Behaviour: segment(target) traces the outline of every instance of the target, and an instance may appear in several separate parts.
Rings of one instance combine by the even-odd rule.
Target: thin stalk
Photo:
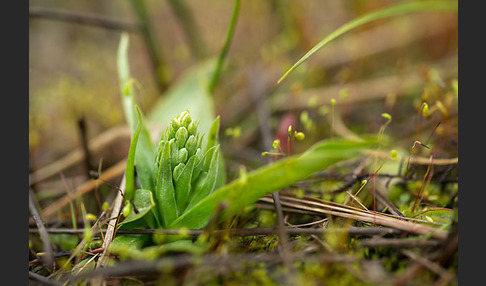
[[[143,0],[132,0],[132,6],[141,24],[141,30],[145,43],[151,62],[154,73],[156,83],[158,88],[160,92],[166,91],[170,79],[167,71],[167,67],[159,51],[161,50],[159,46],[155,35],[155,31],[151,23],[145,4]]]
[[[224,61],[226,57],[232,40],[239,12],[240,0],[235,0],[235,4],[233,12],[225,42],[222,49],[218,59],[216,67],[211,79],[209,86],[209,93],[213,94],[215,86],[219,77],[221,73],[221,69]]]
[[[193,15],[186,5],[185,1],[179,0],[169,0],[168,2],[179,21],[182,28],[188,41],[189,47],[193,55],[197,59],[202,59],[206,54],[206,47],[204,42],[198,29],[194,19]]]

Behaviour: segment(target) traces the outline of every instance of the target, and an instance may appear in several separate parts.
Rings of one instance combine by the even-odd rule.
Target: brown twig
[[[108,248],[114,238],[118,220],[123,201],[124,191],[124,187],[126,183],[126,173],[122,179],[119,190],[115,199],[113,208],[111,212],[110,217],[104,239],[103,244],[105,251],[100,259],[99,267],[105,267],[108,262]]]
[[[424,247],[436,247],[442,244],[440,243],[442,242],[435,240],[411,239],[405,238],[406,239],[396,238],[388,238],[390,239],[384,238],[378,239],[377,237],[376,238],[363,240],[360,243],[361,246],[371,248],[385,247],[394,248],[401,248]]]
[[[91,161],[92,157],[90,147],[89,149],[87,131],[86,121],[84,117],[80,117],[77,122],[78,127],[81,139],[81,145],[84,155],[84,162],[85,168],[86,173],[84,174],[88,175],[90,171],[95,169]]]
[[[81,148],[76,148],[76,149],[58,160],[32,172],[29,176],[29,184],[30,186],[57,174],[79,162],[83,159],[83,152]],[[125,139],[129,140],[130,136],[130,130],[125,126],[121,127],[114,127],[102,133],[91,140],[88,144],[88,148],[94,153],[99,151],[116,141]]]
[[[402,234],[403,232],[392,228],[384,227],[359,227],[337,228],[330,229],[316,228],[304,228],[286,227],[285,230],[288,235],[321,235],[331,233],[345,233],[349,235],[353,235],[370,236],[392,234]],[[249,229],[232,229],[229,233],[233,236],[249,236],[272,235],[277,234],[278,230],[277,228],[251,228]],[[158,233],[168,235],[176,235],[182,232],[178,229],[119,229],[116,234],[153,234]],[[83,234],[84,229],[68,229],[48,228],[45,230],[49,233]],[[208,230],[193,229],[191,230],[184,230],[184,235],[197,236],[206,233]],[[221,229],[217,230],[212,230],[213,234],[218,235],[229,231],[225,229]],[[29,233],[38,233],[38,229],[33,228],[29,228]],[[101,229],[100,232],[106,233],[107,229]]]
[[[45,253],[43,257],[44,265],[51,273],[54,269],[54,265],[53,252],[51,241],[40,216],[34,204],[33,198],[34,196],[33,191],[29,188],[29,210],[35,221],[41,238],[43,242],[43,249]]]
[[[97,183],[95,180],[89,180],[76,188],[73,194],[68,194],[64,196],[55,202],[44,209],[42,213],[43,217],[47,218],[55,214],[59,210],[66,205],[75,198],[83,195],[93,190]],[[100,176],[100,180],[108,181],[114,178],[120,176],[124,172],[126,165],[126,160],[122,160],[113,166],[105,170]]]
[[[109,19],[105,17],[91,14],[83,13],[77,13],[65,10],[40,7],[29,7],[29,17],[36,18],[43,18],[47,19],[58,20],[80,24],[89,25],[115,30],[137,31],[141,29],[141,25],[137,23],[125,22],[117,20]]]
[[[281,196],[282,205],[292,208],[309,211],[321,214],[325,214],[347,218],[354,220],[362,221],[399,229],[403,231],[424,235],[430,235],[435,238],[442,240],[446,239],[447,235],[447,231],[437,228],[422,224],[414,223],[411,221],[422,221],[413,219],[401,217],[397,218],[391,215],[375,212],[369,212],[356,208],[344,205],[308,197],[304,200],[295,198],[287,195],[285,197]],[[261,202],[272,203],[272,199],[267,196],[260,199]]]
[[[29,279],[35,280],[43,284],[44,285],[61,286],[62,284],[49,278],[38,274],[31,271],[29,271]]]

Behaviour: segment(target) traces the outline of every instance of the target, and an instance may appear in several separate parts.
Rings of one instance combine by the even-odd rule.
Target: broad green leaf
[[[345,33],[370,22],[382,19],[401,15],[411,13],[433,11],[437,11],[452,12],[457,11],[458,7],[457,1],[415,1],[413,2],[403,3],[364,15],[347,23],[335,30],[311,49],[280,78],[277,83],[280,83],[289,74],[313,54],[320,49]]]
[[[135,153],[138,140],[142,125],[142,120],[140,110],[136,105],[136,109],[139,121],[136,129],[130,144],[127,160],[126,171],[125,170],[126,175],[126,179],[125,190],[124,198],[127,200],[131,200],[134,194],[135,180],[135,176],[134,172],[135,166]]]
[[[132,141],[134,138],[139,120],[136,111],[136,104],[133,86],[133,82],[130,77],[130,72],[128,60],[128,50],[129,38],[127,33],[123,33],[120,42],[118,50],[117,61],[121,96],[126,120],[131,132]],[[151,190],[155,189],[152,169],[155,155],[153,142],[151,140],[150,134],[143,121],[142,124],[135,154],[135,163],[139,180],[142,188]]]
[[[200,121],[198,129],[200,134],[205,134],[209,132],[212,123],[215,117],[214,105],[213,100],[208,90],[208,81],[214,69],[215,64],[215,60],[209,60],[193,67],[186,71],[154,105],[147,117],[148,121],[156,126],[160,126],[159,130],[163,130],[171,120],[173,116],[187,110],[191,113],[191,117]]]
[[[141,189],[137,189],[135,192],[133,202],[139,213],[136,213],[132,206],[130,213],[119,225],[122,225],[138,220],[146,215],[155,205],[152,192],[149,190]]]
[[[160,220],[165,228],[166,227],[177,218],[177,208],[173,183],[171,164],[170,146],[169,142],[165,142],[162,153],[160,165],[159,172],[156,185],[156,204],[158,208],[158,212],[161,216]]]
[[[317,143],[307,151],[301,155],[295,155],[260,168],[220,188],[183,213],[180,217],[171,224],[169,228],[176,228],[185,227],[195,229],[199,229],[205,227],[209,220],[213,212],[219,204],[225,200],[228,202],[228,207],[222,217],[227,217],[235,214],[247,206],[253,203],[266,194],[279,190],[305,178],[337,162],[355,157],[366,148],[373,146],[376,142],[357,142],[342,140],[326,140]]]

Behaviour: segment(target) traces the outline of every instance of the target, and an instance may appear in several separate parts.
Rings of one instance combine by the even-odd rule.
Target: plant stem
[[[210,93],[213,94],[215,86],[220,75],[221,71],[222,65],[227,54],[232,40],[236,24],[239,12],[240,0],[235,0],[235,4],[226,39],[220,54],[218,60],[215,70],[213,74],[208,88]]]
[[[151,62],[157,86],[160,93],[166,90],[170,79],[168,71],[163,59],[159,53],[160,49],[157,42],[154,29],[151,23],[145,4],[143,0],[132,0],[132,6],[141,24],[141,30],[145,43]]]
[[[206,47],[204,42],[198,29],[193,16],[191,12],[188,8],[184,1],[180,0],[169,0],[168,2],[178,19],[188,41],[189,47],[193,55],[197,59],[203,59],[206,55]]]

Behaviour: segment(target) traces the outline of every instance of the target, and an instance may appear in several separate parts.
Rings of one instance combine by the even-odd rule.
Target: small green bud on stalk
[[[297,140],[301,141],[305,139],[305,134],[302,132],[295,132],[295,134],[294,135]]]

